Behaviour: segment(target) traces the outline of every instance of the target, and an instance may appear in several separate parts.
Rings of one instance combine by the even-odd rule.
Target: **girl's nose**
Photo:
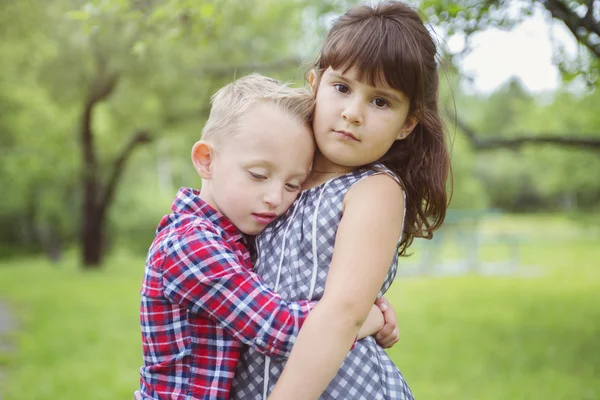
[[[360,101],[356,100],[348,100],[344,107],[342,111],[342,118],[347,121],[354,125],[358,125],[362,124],[363,120],[363,114],[362,105]]]

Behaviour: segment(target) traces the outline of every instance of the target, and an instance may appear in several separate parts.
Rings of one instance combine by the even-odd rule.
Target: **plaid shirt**
[[[230,388],[242,346],[249,345],[269,356],[287,357],[303,322],[314,303],[306,301],[291,303],[283,301],[279,295],[271,291],[251,270],[249,253],[242,243],[242,236],[232,223],[199,198],[199,192],[192,189],[180,189],[172,206],[172,213],[164,217],[160,223],[148,254],[141,294],[141,324],[144,364],[140,371],[140,390],[136,392],[136,399],[228,399]]]

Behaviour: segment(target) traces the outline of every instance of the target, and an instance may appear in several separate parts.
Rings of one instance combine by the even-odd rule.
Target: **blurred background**
[[[190,161],[190,147],[198,138],[208,113],[210,95],[233,78],[255,71],[301,85],[331,21],[357,2],[340,0],[3,0],[0,4],[0,314],[0,399],[11,400],[132,398],[142,361],[138,321],[139,293],[146,252],[160,218],[167,213],[178,187],[201,185]],[[400,260],[400,273],[388,296],[395,306],[401,329],[401,342],[389,352],[419,399],[600,399],[600,0],[460,1],[426,0],[409,3],[419,9],[440,46],[441,96],[452,154],[454,190],[446,225],[430,240],[415,240],[411,256]]]

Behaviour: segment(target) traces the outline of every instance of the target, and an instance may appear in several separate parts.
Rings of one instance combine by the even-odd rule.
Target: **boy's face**
[[[232,137],[224,139],[212,152],[208,172],[198,172],[204,178],[201,197],[224,215],[243,232],[250,235],[257,235],[271,222],[289,208],[301,190],[301,185],[307,176],[314,153],[313,137],[309,126],[281,112],[274,104],[261,104],[250,110],[240,125],[239,132]]]

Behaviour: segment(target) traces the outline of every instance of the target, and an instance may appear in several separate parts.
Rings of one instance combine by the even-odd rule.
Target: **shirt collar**
[[[207,219],[213,224],[224,230],[233,240],[238,241],[242,240],[242,233],[235,227],[231,221],[203,200],[200,197],[200,190],[189,188],[180,188],[174,201],[171,207],[171,210],[176,213],[187,214],[192,214],[195,216]]]

